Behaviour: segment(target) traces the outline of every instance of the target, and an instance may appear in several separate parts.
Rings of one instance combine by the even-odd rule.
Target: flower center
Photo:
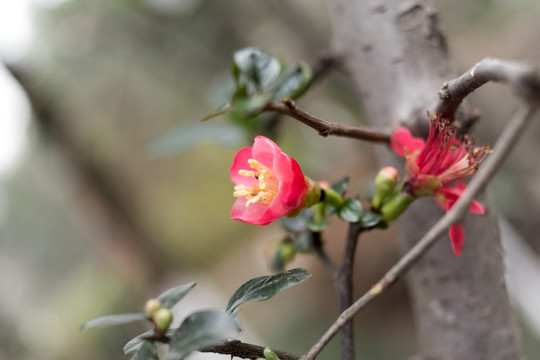
[[[244,170],[246,169],[239,170],[239,175],[253,178],[258,181],[251,184],[251,188],[245,185],[236,185],[234,189],[233,197],[247,197],[246,207],[254,203],[260,202],[266,205],[270,204],[278,194],[279,181],[275,176],[272,170],[253,159],[249,159],[248,162],[252,169],[253,170]]]

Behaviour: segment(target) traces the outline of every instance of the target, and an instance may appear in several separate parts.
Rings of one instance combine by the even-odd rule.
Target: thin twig
[[[515,92],[518,97],[522,98],[526,101],[533,101],[540,96],[540,80],[538,76],[536,68],[532,65],[522,63],[490,58],[485,58],[459,77],[453,80],[444,83],[439,93],[440,101],[435,111],[441,114],[442,118],[453,119],[455,113],[464,98],[486,83],[490,81],[507,83]]]
[[[412,249],[408,252],[386,273],[384,277],[350,307],[342,313],[321,338],[300,360],[310,360],[314,359],[339,330],[356,315],[356,313],[382,292],[389,287],[413,265],[435,242],[450,226],[462,219],[467,212],[470,204],[476,195],[487,185],[503,162],[523,132],[532,116],[539,106],[539,102],[532,102],[521,105],[501,134],[494,148],[494,152],[472,180],[466,190],[460,197],[451,210],[436,223]]]
[[[338,271],[337,267],[332,260],[328,255],[324,249],[321,234],[320,232],[313,232],[313,248],[314,252],[321,261],[327,271],[334,281],[337,276]]]
[[[342,124],[331,123],[320,119],[298,108],[292,99],[286,99],[280,103],[273,102],[266,105],[263,109],[263,111],[274,111],[291,117],[318,131],[319,135],[326,137],[330,135],[335,136],[347,137],[374,142],[385,143],[389,143],[391,135],[390,131],[381,130],[368,127],[353,126]]]
[[[342,264],[339,269],[338,275],[334,282],[339,299],[341,313],[350,307],[353,301],[353,276],[354,260],[359,236],[362,230],[360,226],[350,222],[346,245],[344,250]],[[353,360],[355,357],[354,334],[354,330],[353,321],[348,321],[341,330],[341,350],[342,360]]]

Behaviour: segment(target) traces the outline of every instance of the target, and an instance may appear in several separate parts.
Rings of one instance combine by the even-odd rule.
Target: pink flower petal
[[[241,185],[251,186],[252,183],[256,182],[255,180],[247,177],[239,175],[239,170],[247,170],[252,169],[248,162],[249,159],[252,158],[252,148],[248,147],[244,147],[238,151],[236,155],[230,168],[230,176],[232,181],[237,185],[243,184]]]
[[[231,218],[237,220],[257,225],[266,225],[277,219],[295,211],[303,206],[304,196],[309,189],[308,185],[298,163],[292,158],[287,155],[271,140],[262,136],[257,136],[252,147],[243,148],[236,155],[230,170],[230,177],[236,185],[241,184],[251,188],[249,191],[254,191],[262,194],[265,190],[253,186],[254,184],[277,187],[277,194],[270,192],[270,196],[266,193],[264,200],[257,201],[246,206],[248,202],[247,198],[252,199],[255,194],[251,195],[249,193],[237,199],[231,212]],[[247,160],[254,159],[271,171],[265,180],[259,179],[256,169],[252,169]],[[239,176],[238,171],[243,169],[254,171],[256,176]]]
[[[468,210],[469,210],[470,213],[479,215],[483,215],[485,214],[485,210],[482,204],[475,200],[473,200]]]
[[[455,224],[449,228],[449,236],[451,241],[452,249],[454,253],[456,256],[460,256],[462,253],[462,249],[464,245],[465,241],[465,235],[464,230],[461,224]]]
[[[400,127],[393,132],[390,142],[390,145],[393,151],[398,155],[402,157],[406,157],[407,155],[412,154],[423,149],[425,144],[423,140],[419,138],[414,137],[406,127]]]

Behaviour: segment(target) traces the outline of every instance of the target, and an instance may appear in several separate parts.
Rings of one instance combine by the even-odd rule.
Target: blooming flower
[[[230,176],[235,185],[233,195],[237,198],[231,213],[231,218],[256,225],[266,225],[279,218],[296,212],[307,205],[305,201],[310,202],[308,191],[314,187],[311,181],[304,176],[297,162],[285,153],[271,140],[262,136],[256,136],[253,147],[245,147],[238,151],[230,168]]]
[[[429,135],[426,141],[412,136],[409,130],[403,127],[399,128],[393,133],[390,144],[395,153],[405,158],[406,162],[407,177],[402,190],[415,197],[424,196],[435,196],[436,201],[447,211],[452,207],[459,197],[465,191],[466,185],[461,180],[476,173],[479,165],[490,151],[487,146],[474,147],[474,140],[468,136],[459,137],[450,122],[435,115],[430,121]],[[450,228],[449,232],[453,250],[456,255],[460,255],[465,239],[463,228],[460,224],[455,224]],[[475,214],[484,214],[484,208],[475,199],[468,210]]]

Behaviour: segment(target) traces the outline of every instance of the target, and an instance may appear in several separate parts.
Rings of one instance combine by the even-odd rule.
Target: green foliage
[[[386,224],[383,222],[381,222],[382,217],[381,214],[371,211],[364,211],[362,217],[359,222],[359,223],[363,228],[368,229],[374,228],[377,227],[384,227]]]
[[[246,86],[249,91],[266,89],[279,75],[281,71],[281,64],[279,60],[271,55],[256,48],[250,47],[235,52],[233,58],[233,64],[232,71],[237,87]]]
[[[356,223],[361,219],[363,211],[361,203],[357,199],[353,198],[347,198],[344,202],[337,210],[337,214],[339,218],[345,221]]]
[[[159,296],[158,299],[161,303],[163,307],[170,309],[172,307],[179,301],[192,289],[196,286],[196,282],[192,282],[185,285],[180,286],[172,288],[166,291]]]
[[[229,119],[246,130],[252,130],[260,121],[260,113],[270,101],[280,101],[285,98],[299,98],[308,88],[312,78],[312,71],[306,63],[300,62],[284,69],[282,63],[274,56],[254,47],[249,47],[235,52],[233,56],[232,73],[235,85],[235,89],[231,95],[230,102],[215,113],[204,118],[206,120],[229,112]]]
[[[139,321],[149,320],[149,316],[144,313],[127,313],[123,314],[118,314],[108,315],[96,318],[88,321],[81,326],[81,332],[91,328],[100,327],[106,327],[118,325],[122,325],[131,323]]]
[[[178,360],[184,358],[194,351],[200,350],[220,343],[227,339],[236,335],[240,330],[239,326],[234,318],[230,313],[220,310],[208,310],[195,313],[186,318],[181,325],[172,336],[169,343],[169,351],[166,360]]]
[[[144,341],[135,353],[131,359],[132,360],[159,360],[159,357],[157,351],[157,345],[155,342],[151,341]]]
[[[296,268],[285,272],[270,276],[262,276],[249,280],[237,289],[230,299],[226,308],[228,312],[232,313],[242,304],[248,301],[260,301],[268,299],[280,292],[300,283],[310,278],[311,274],[307,270],[300,268]]]
[[[123,350],[125,354],[131,354],[137,352],[142,345],[146,340],[146,339],[156,337],[157,335],[154,330],[151,330],[137,336],[129,341],[124,345]],[[166,333],[165,332],[165,337],[170,337],[176,332],[177,328],[172,329],[168,329]]]
[[[331,184],[330,188],[337,192],[339,195],[344,196],[347,191],[349,187],[350,180],[349,176],[346,176],[341,179]]]

